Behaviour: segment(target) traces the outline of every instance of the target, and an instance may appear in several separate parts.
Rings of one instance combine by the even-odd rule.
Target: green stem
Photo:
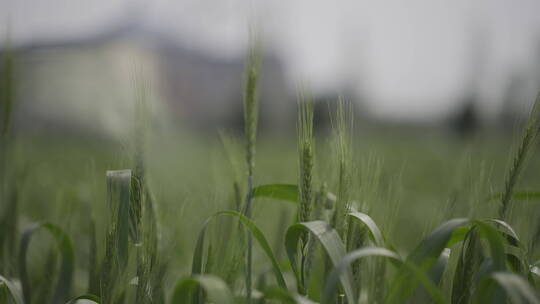
[[[252,244],[253,242],[251,234],[248,234],[247,247],[247,259],[246,264],[247,262],[246,277],[246,303],[249,304],[251,303],[252,289]],[[247,189],[248,189],[247,193],[245,209],[245,214],[247,218],[251,219],[252,207],[253,178],[253,176],[249,174],[247,181]]]

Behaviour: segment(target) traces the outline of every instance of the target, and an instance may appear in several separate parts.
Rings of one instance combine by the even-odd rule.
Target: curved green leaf
[[[519,238],[517,234],[511,226],[506,222],[502,220],[496,219],[488,219],[487,222],[493,222],[503,227],[509,232],[511,236],[519,241]]]
[[[507,252],[506,257],[507,263],[510,267],[510,270],[515,273],[525,273],[525,269],[527,269],[526,263],[518,257],[515,255]]]
[[[206,220],[199,234],[194,252],[192,266],[192,275],[202,274],[203,268],[203,261],[204,241],[207,227],[212,220],[219,216],[226,215],[236,217],[253,236],[256,239],[263,250],[272,263],[275,277],[277,282],[281,287],[286,288],[286,284],[278,263],[274,255],[268,242],[258,227],[249,219],[240,213],[232,210],[227,210],[218,212]]]
[[[466,235],[464,228],[471,229],[470,224],[474,226],[478,227],[481,236],[488,241],[491,255],[493,262],[492,267],[490,271],[496,271],[505,270],[506,264],[506,256],[504,246],[504,240],[499,231],[482,221],[473,221],[463,218],[458,218],[447,221],[436,229],[425,238],[422,241],[416,249],[411,253],[407,259],[407,263],[417,265],[426,272],[429,269],[434,265],[444,249],[452,244],[463,240]],[[407,268],[403,267],[396,276],[391,285],[389,296],[390,302],[397,302],[402,301],[410,296],[415,289],[418,281],[411,279],[411,275]]]
[[[301,283],[299,270],[297,250],[301,235],[308,232],[312,234],[319,242],[322,245],[334,267],[342,260],[346,253],[343,243],[336,231],[327,223],[323,221],[313,221],[309,222],[298,223],[291,226],[287,229],[285,244],[287,253],[292,269],[295,274],[298,287],[300,293],[305,293],[305,288]],[[355,295],[353,285],[354,281],[350,269],[346,270],[344,275],[340,276],[340,281],[346,296],[349,303],[354,303],[355,299]]]
[[[347,215],[355,220],[361,224],[365,225],[368,229],[370,232],[370,237],[374,243],[378,246],[383,247],[385,246],[385,242],[382,234],[379,228],[374,221],[370,216],[366,214],[361,212],[355,211],[356,212],[351,212],[347,214]]]
[[[524,279],[517,275],[509,272],[494,272],[483,280],[476,291],[475,296],[475,303],[493,303],[495,299],[494,298],[493,288],[495,283],[503,289],[508,297],[511,299],[514,304],[528,303],[535,304],[540,304],[540,302],[534,290]]]
[[[233,295],[225,283],[218,277],[211,275],[194,275],[194,276],[181,279],[175,286],[170,304],[185,304],[197,287],[202,287],[210,301],[216,304],[234,304]]]
[[[57,243],[60,254],[62,258],[58,280],[53,297],[53,303],[62,303],[68,299],[71,291],[72,280],[74,268],[74,255],[72,242],[68,235],[58,226],[48,223],[38,223],[26,229],[23,233],[21,240],[19,261],[20,267],[20,277],[22,286],[23,296],[25,303],[30,303],[31,299],[31,291],[28,274],[26,260],[26,256],[31,239],[35,232],[42,230],[49,232],[53,237]]]
[[[298,189],[297,185],[291,184],[268,184],[266,185],[262,185],[258,186],[253,189],[253,198],[270,198],[288,201],[298,203]]]
[[[464,224],[466,225],[456,228],[452,234],[451,238],[447,241],[446,247],[451,247],[456,244],[461,242],[464,240],[471,229],[472,227],[468,224]]]
[[[487,240],[489,245],[491,258],[493,259],[493,271],[500,271],[506,269],[506,255],[504,245],[505,240],[497,229],[481,221],[474,221],[475,226],[479,228],[481,236]]]
[[[97,304],[99,304],[101,303],[101,299],[97,296],[90,294],[86,294],[84,295],[78,296],[65,303],[68,304],[74,304],[78,302],[76,301],[83,300],[88,300],[93,302]]]
[[[12,282],[6,278],[0,275],[0,286],[4,285],[6,288],[9,295],[15,303],[16,304],[24,304],[22,294],[19,288]]]
[[[470,223],[470,219],[458,218],[447,221],[436,229],[425,238],[422,241],[419,245],[410,255],[407,259],[408,260],[420,266],[428,268],[435,263],[437,259],[440,255],[444,248],[448,246],[449,241],[460,241],[464,238],[458,239],[454,237],[454,233],[457,229]],[[458,230],[460,237],[462,231]]]
[[[131,190],[132,174],[131,170],[128,169],[124,170],[111,170],[106,172],[108,203],[110,209],[112,224],[115,228],[115,236],[114,234],[115,247],[114,245],[116,259],[119,265],[122,270],[126,268],[128,261],[128,247],[129,233],[131,222],[130,212],[131,208]]]
[[[513,246],[521,248],[523,247],[516,232],[514,230],[508,223],[502,220],[496,219],[489,219],[485,221],[488,222],[492,222],[498,225],[498,227],[503,227],[506,232],[505,231],[501,231],[506,238],[509,244]]]
[[[462,244],[461,249],[455,269],[452,283],[451,298],[453,304],[462,304],[469,303],[474,289],[474,281],[475,275],[479,270],[482,265],[484,256],[481,248],[481,244],[478,229],[472,227],[468,233]]]
[[[448,248],[444,248],[442,252],[436,262],[431,268],[428,273],[428,276],[434,284],[439,285],[442,279],[447,264],[450,257],[451,251],[452,250]]]
[[[413,264],[408,264],[402,261],[398,254],[385,248],[369,247],[354,251],[345,256],[341,261],[332,271],[325,285],[323,294],[321,304],[331,304],[337,291],[339,277],[343,275],[346,270],[349,269],[352,263],[362,258],[369,257],[381,257],[388,258],[394,265],[408,268],[413,274],[423,285],[435,303],[447,303],[442,292],[432,281],[426,274]]]
[[[343,257],[338,264],[334,267],[327,280],[324,289],[321,301],[321,304],[331,304],[334,300],[336,294],[338,290],[338,285],[340,278],[344,275],[346,270],[350,269],[350,265],[355,261],[364,257],[372,256],[376,256],[390,258],[394,262],[400,262],[401,258],[394,252],[384,248],[371,247],[373,248],[363,248],[352,252]]]

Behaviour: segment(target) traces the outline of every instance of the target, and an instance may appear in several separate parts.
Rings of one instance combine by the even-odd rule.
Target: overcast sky
[[[410,0],[406,1],[350,0],[319,1],[315,0],[259,1],[235,0],[164,0],[142,1],[114,0],[0,0],[0,26],[5,28],[9,21],[12,40],[24,43],[39,40],[81,37],[105,30],[115,22],[134,18],[148,29],[164,33],[186,45],[222,56],[236,56],[244,51],[248,35],[249,24],[256,24],[263,34],[265,47],[283,60],[292,88],[298,83],[310,85],[314,91],[322,92],[338,90],[348,86],[363,93],[369,101],[370,108],[375,114],[385,117],[436,119],[456,106],[456,102],[471,86],[477,89],[486,112],[496,112],[503,99],[509,75],[518,74],[528,80],[524,83],[523,99],[532,99],[540,86],[540,1],[536,0]]]

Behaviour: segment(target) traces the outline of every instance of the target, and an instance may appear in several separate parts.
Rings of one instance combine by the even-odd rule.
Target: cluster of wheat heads
[[[534,238],[528,241],[520,238],[509,223],[508,211],[512,209],[512,199],[537,193],[520,193],[513,191],[533,147],[539,129],[537,100],[507,176],[504,190],[491,198],[500,199],[498,218],[456,218],[445,221],[427,235],[407,255],[396,250],[386,232],[377,225],[365,203],[365,191],[357,191],[356,170],[369,170],[368,166],[359,168],[353,156],[353,111],[351,103],[340,99],[332,115],[331,158],[330,170],[318,171],[312,102],[307,91],[299,92],[297,126],[298,184],[256,184],[255,164],[258,112],[258,88],[261,56],[259,47],[254,47],[248,58],[245,74],[244,117],[245,127],[244,149],[237,148],[239,140],[223,132],[222,137],[227,153],[236,169],[230,208],[216,213],[207,219],[197,236],[190,273],[179,279],[171,290],[165,290],[164,276],[167,265],[160,255],[159,226],[153,199],[145,172],[144,144],[145,101],[148,96],[148,83],[136,78],[137,120],[134,141],[133,170],[108,171],[106,175],[108,199],[107,227],[103,255],[98,256],[95,224],[90,220],[87,293],[76,297],[73,290],[75,256],[72,239],[60,226],[50,223],[36,223],[26,228],[18,236],[16,218],[2,187],[2,223],[2,260],[0,282],[0,303],[30,304],[35,303],[76,303],[82,301],[111,304],[214,303],[221,304],[244,303],[460,303],[539,303],[540,266],[532,254],[538,245]],[[273,247],[258,226],[252,212],[260,199],[285,201],[296,204],[297,215],[292,223],[277,221],[278,230],[285,226],[283,238]],[[38,231],[47,232],[56,244],[51,264],[46,270],[47,279],[37,284],[28,270],[28,254],[32,249],[31,240],[41,236]],[[233,219],[233,225],[219,230],[221,242],[217,243],[206,236],[216,218]],[[254,246],[262,255],[257,261],[267,261],[269,271],[258,271],[254,265]],[[359,187],[368,187],[377,181],[362,180]],[[9,110],[11,100],[9,96],[3,98],[4,108]],[[283,259],[275,250],[283,246],[287,255]],[[245,156],[242,162],[234,158],[241,150]],[[8,135],[3,130],[2,141]],[[4,119],[10,115],[6,109]]]
[[[217,213],[208,219],[199,235],[193,258],[193,273],[178,285],[173,300],[201,303],[207,302],[224,303],[413,303],[538,303],[539,273],[538,262],[531,261],[531,246],[521,240],[507,220],[506,211],[513,196],[528,195],[512,191],[538,130],[537,111],[540,101],[536,102],[508,175],[504,191],[490,198],[501,198],[500,218],[454,218],[443,223],[429,234],[407,255],[400,254],[369,214],[365,205],[358,202],[362,197],[354,197],[355,181],[353,171],[357,169],[352,156],[353,111],[350,103],[339,99],[333,118],[333,172],[324,178],[315,179],[315,144],[313,134],[313,109],[310,99],[304,91],[298,97],[298,184],[275,184],[253,185],[254,142],[249,112],[257,113],[250,104],[245,104],[248,184],[245,205],[263,197],[297,203],[296,221],[287,227],[283,242],[289,260],[283,263],[274,252],[265,236],[246,210],[225,210]],[[271,265],[271,272],[253,273],[251,243],[247,249],[245,283],[252,284],[251,276],[260,277],[253,286],[229,285],[210,271],[205,271],[205,262],[216,260],[209,249],[205,254],[205,236],[209,223],[218,217],[232,217],[237,219],[250,238],[255,239]],[[245,95],[249,97],[255,85],[248,82],[256,78],[249,74]],[[311,273],[322,261],[322,275],[311,277]],[[335,192],[328,190],[328,184],[332,185]],[[256,71],[254,64],[247,71]]]

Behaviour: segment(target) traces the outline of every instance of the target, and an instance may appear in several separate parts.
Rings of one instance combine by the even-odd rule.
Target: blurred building
[[[149,83],[149,104],[156,118],[186,124],[195,128],[238,127],[242,124],[242,95],[244,58],[225,58],[212,56],[203,52],[185,47],[154,33],[145,32],[135,26],[123,25],[115,29],[90,37],[60,41],[51,41],[20,46],[15,49],[15,77],[16,97],[15,120],[18,128],[43,129],[62,132],[87,132],[101,134],[125,135],[131,129],[136,88],[135,77],[141,77]],[[294,103],[290,102],[282,66],[277,58],[269,55],[263,58],[261,89],[261,123],[278,128],[295,116]]]

